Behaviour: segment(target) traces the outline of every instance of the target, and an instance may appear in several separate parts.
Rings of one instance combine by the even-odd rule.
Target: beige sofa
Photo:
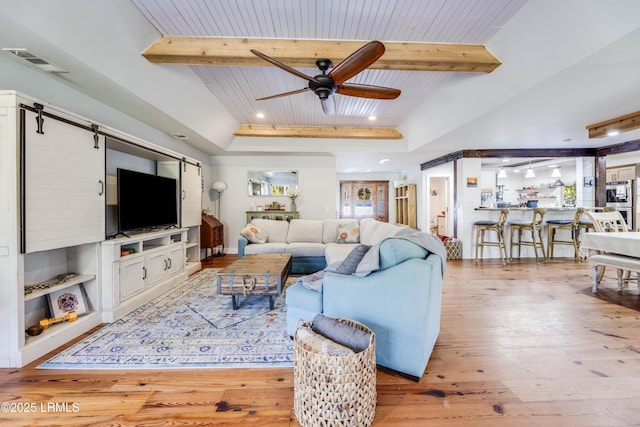
[[[253,219],[250,223],[268,235],[265,243],[251,243],[247,237],[241,235],[238,241],[238,258],[242,258],[246,254],[279,253],[292,253],[292,273],[306,274],[311,273],[324,269],[327,265],[343,260],[357,244],[373,245],[388,237],[393,235],[401,228],[393,224],[381,222],[368,218],[359,221],[355,219],[327,219],[321,220],[293,219],[289,222],[264,219]],[[355,235],[352,228],[355,223],[358,227],[358,238],[354,241]],[[351,232],[345,241],[344,237],[345,229]]]

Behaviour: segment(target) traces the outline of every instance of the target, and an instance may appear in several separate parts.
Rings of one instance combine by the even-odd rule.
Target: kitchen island
[[[463,239],[463,243],[468,242],[465,246],[465,258],[474,258],[475,242],[475,228],[472,224],[477,221],[484,221],[497,220],[499,213],[502,208],[494,207],[478,207],[473,210],[473,217],[463,222],[463,228],[465,232],[466,239]],[[534,208],[520,207],[508,207],[509,211],[506,230],[507,252],[509,255],[510,228],[508,224],[511,221],[524,221],[531,220]],[[544,224],[548,220],[573,220],[577,207],[550,207],[545,209]],[[574,252],[572,247],[568,246],[556,246],[554,253],[554,258],[561,258],[565,257],[574,259]],[[493,258],[500,259],[499,248],[487,247],[483,258]],[[523,246],[521,258],[534,258],[535,255],[532,247]],[[543,238],[545,253],[547,249],[547,236],[546,225],[543,225]],[[602,210],[602,208],[586,207],[586,211],[593,211]],[[561,238],[569,240],[568,231],[560,231],[568,234]],[[495,239],[495,235],[487,238]],[[530,239],[528,232],[526,238]]]

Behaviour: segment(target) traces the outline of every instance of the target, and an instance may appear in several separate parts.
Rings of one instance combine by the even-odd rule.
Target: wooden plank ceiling
[[[354,137],[379,138],[380,133],[396,134],[394,129],[427,97],[442,85],[457,80],[456,72],[471,72],[477,79],[501,64],[483,45],[527,0],[489,0],[485,2],[469,2],[465,0],[305,0],[293,2],[240,0],[232,2],[222,0],[167,2],[160,0],[132,0],[163,36],[143,53],[152,62],[171,64],[187,64],[228,111],[244,126],[237,131],[237,135],[249,135],[247,130],[279,127],[277,134],[293,136],[323,134],[327,128],[343,128]],[[370,40],[382,40],[387,48],[385,54],[373,66],[351,78],[348,82],[398,88],[403,92],[397,100],[378,100],[336,95],[336,115],[324,117],[317,96],[309,92],[263,101],[254,99],[305,88],[306,82],[254,57],[248,50],[254,48],[312,76],[321,73],[315,66],[315,58],[328,57],[335,64]],[[386,130],[366,134],[374,126]],[[377,116],[376,122],[369,121],[368,116]],[[260,111],[265,117],[255,118]],[[255,136],[263,136],[262,130]]]

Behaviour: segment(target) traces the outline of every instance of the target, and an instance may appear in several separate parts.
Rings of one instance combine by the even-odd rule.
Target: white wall
[[[48,74],[28,65],[24,65],[6,55],[0,55],[0,90],[16,90],[25,95],[36,98],[89,119],[160,146],[180,153],[201,161],[206,168],[209,164],[209,155],[193,147],[182,141],[178,140],[119,111],[83,94],[65,82],[63,75]]]
[[[285,169],[298,171],[299,177],[298,187],[302,194],[295,202],[302,219],[316,219],[335,218],[336,207],[335,198],[336,167],[334,156],[268,156],[217,156],[211,158],[211,174],[205,177],[205,194],[209,194],[212,201],[217,201],[217,192],[211,189],[212,182],[223,181],[229,186],[221,195],[221,214],[219,219],[224,225],[225,253],[237,253],[237,237],[246,224],[246,211],[251,209],[251,204],[262,205],[275,201],[285,204],[288,208],[290,200],[286,197],[278,196],[249,196],[247,190],[247,174],[249,170]],[[214,203],[210,202],[208,207],[214,212]]]

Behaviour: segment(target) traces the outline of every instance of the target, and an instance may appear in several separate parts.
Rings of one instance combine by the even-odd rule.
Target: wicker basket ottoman
[[[330,356],[307,350],[300,345],[294,335],[294,411],[299,423],[304,427],[317,426],[369,426],[373,423],[376,405],[376,382],[375,335],[368,327],[356,321],[344,319],[336,319],[343,323],[360,329],[370,334],[370,345],[361,352],[347,356]],[[303,323],[300,327],[309,325]]]

